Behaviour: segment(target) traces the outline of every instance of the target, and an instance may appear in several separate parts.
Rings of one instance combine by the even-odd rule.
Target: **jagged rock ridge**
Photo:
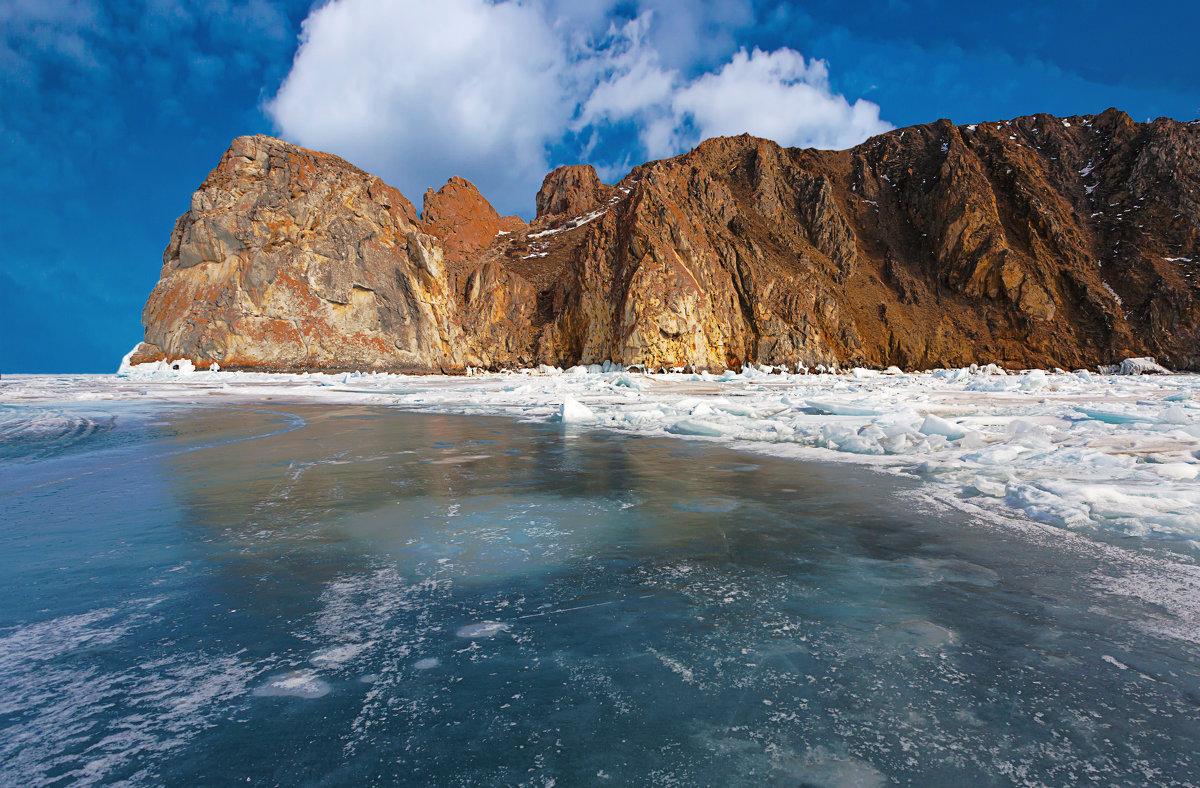
[[[262,136],[236,139],[178,222],[164,257],[163,274],[143,313],[147,339],[132,360],[188,358],[198,365],[275,369],[365,369],[440,372],[463,368],[613,362],[651,367],[736,368],[743,363],[933,367],[992,362],[1009,367],[1092,367],[1130,356],[1155,356],[1172,368],[1200,370],[1200,124],[1161,119],[1142,125],[1111,109],[1098,116],[1059,118],[1044,115],[959,127],[945,121],[888,132],[847,151],[792,150],[750,136],[710,139],[685,155],[641,165],[615,186],[603,185],[590,166],[563,167],[545,177],[533,224],[498,215],[470,183],[458,177],[426,196],[421,216],[397,191],[339,159]]]

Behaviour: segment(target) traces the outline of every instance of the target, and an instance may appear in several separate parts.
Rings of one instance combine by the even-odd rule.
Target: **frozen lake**
[[[0,407],[0,784],[345,785],[751,785],[854,786],[1200,784],[1200,639],[1196,565],[1188,547],[1005,523],[934,505],[920,493],[922,481],[863,468],[750,455],[709,443],[484,417],[404,413],[384,406],[293,402],[285,398],[256,401],[18,403]]]

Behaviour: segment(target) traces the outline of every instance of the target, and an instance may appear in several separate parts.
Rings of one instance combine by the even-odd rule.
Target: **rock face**
[[[498,215],[469,183],[458,178],[428,195],[420,218],[399,193],[340,160],[263,137],[237,139],[180,219],[164,258],[163,276],[143,313],[148,335],[134,361],[186,357],[198,364],[276,368],[360,368],[450,371],[469,365],[489,367],[611,362],[651,367],[738,368],[742,363],[931,367],[993,362],[1008,367],[1093,367],[1133,356],[1154,356],[1171,368],[1200,370],[1200,126],[1163,119],[1142,125],[1111,109],[1098,116],[1062,118],[1040,115],[958,128],[946,121],[889,132],[848,151],[791,150],[751,136],[710,139],[688,154],[639,166],[616,186],[602,185],[592,167],[559,167],[542,184],[533,225]]]
[[[382,369],[449,372],[463,369],[466,348],[457,314],[457,295],[446,287],[442,242],[424,232],[411,204],[398,191],[336,157],[308,151],[266,136],[237,138],[192,199],[191,209],[178,220],[164,256],[163,273],[142,314],[147,336],[130,361],[189,358],[198,366],[218,362],[221,366],[266,369]]]
[[[605,201],[612,189],[602,184],[594,168],[589,165],[569,165],[558,168],[547,175],[536,197],[536,214],[537,218],[567,214],[574,215],[586,213],[595,209]]]
[[[430,190],[424,195],[424,205],[421,217],[428,232],[436,236],[443,245],[445,261],[453,266],[468,263],[499,236],[526,227],[525,222],[517,216],[501,217],[470,181],[455,176],[437,192]]]

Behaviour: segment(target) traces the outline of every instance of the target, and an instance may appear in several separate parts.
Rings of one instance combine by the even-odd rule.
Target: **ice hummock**
[[[1170,374],[1170,370],[1158,364],[1154,357],[1139,357],[1137,358],[1126,358],[1119,364],[1101,371],[1109,371],[1115,374],[1125,375]]]
[[[595,421],[595,415],[593,411],[572,397],[566,397],[560,407],[559,418],[562,423],[585,423]]]

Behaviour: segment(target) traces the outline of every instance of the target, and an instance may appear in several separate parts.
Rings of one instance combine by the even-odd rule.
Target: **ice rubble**
[[[595,421],[595,415],[588,407],[583,405],[573,398],[568,396],[563,401],[560,410],[560,421],[564,423],[585,423]]]
[[[1156,359],[1149,357],[1127,358],[1114,367],[1105,369],[1101,371],[1124,375],[1159,374],[1169,374],[1169,370],[1156,363]]]
[[[905,374],[897,370],[852,370],[844,374],[798,374],[748,367],[740,373],[644,373],[607,364],[450,377],[377,374],[279,374],[197,371],[188,364],[124,365],[117,376],[17,376],[4,379],[0,404],[33,399],[138,398],[146,395],[181,400],[271,397],[388,404],[424,411],[508,415],[523,419],[725,442],[744,449],[791,457],[859,462],[894,472],[920,475],[933,496],[963,499],[1001,513],[1018,513],[1055,526],[1179,540],[1200,540],[1200,375],[1142,375],[1158,366],[1150,359],[1130,359],[1105,374],[1035,370],[1011,375],[993,366]]]

